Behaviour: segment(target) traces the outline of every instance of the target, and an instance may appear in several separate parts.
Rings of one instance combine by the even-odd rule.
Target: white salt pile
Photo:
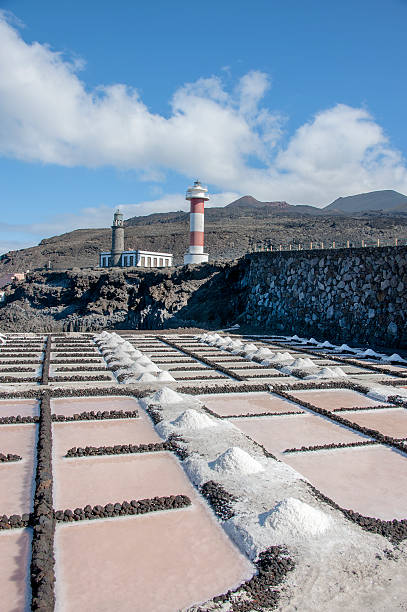
[[[238,447],[231,447],[213,461],[208,464],[211,469],[217,472],[222,473],[247,474],[252,474],[264,471],[262,464],[249,455],[247,452]]]
[[[196,410],[192,409],[188,409],[176,418],[176,419],[170,423],[174,427],[187,430],[195,430],[202,429],[210,427],[217,427],[218,423],[213,419],[207,415]]]
[[[289,497],[276,504],[276,506],[269,512],[264,521],[265,526],[273,531],[284,540],[297,539],[301,539],[321,534],[331,527],[332,523],[332,519],[327,515],[321,511],[295,498]]]
[[[175,382],[175,378],[167,371],[160,371],[160,372],[157,376],[157,380],[160,382]]]
[[[298,369],[303,370],[314,370],[318,367],[313,361],[308,358],[297,358],[297,359],[283,367],[281,371],[290,374],[294,370]]]
[[[249,353],[254,352],[258,350],[258,347],[254,344],[248,343],[242,347],[242,349],[245,353]]]
[[[341,346],[337,347],[335,347],[335,351],[340,352],[344,352],[357,353],[358,351],[358,349],[352,348],[350,347],[346,344],[342,344]]]
[[[293,359],[292,355],[288,352],[277,352],[272,356],[267,359],[267,363],[263,362],[264,365],[268,365],[271,363],[283,363],[293,361]]]
[[[149,406],[150,404],[161,405],[176,404],[184,402],[185,398],[180,394],[168,387],[164,387],[153,394],[144,399]]]
[[[326,367],[322,368],[319,372],[305,376],[306,380],[316,379],[331,378],[338,378],[347,377],[347,375],[340,366],[335,367]]]
[[[319,343],[316,339],[312,337],[313,338],[309,339],[307,343],[310,344],[314,345],[318,345]]]
[[[381,358],[381,361],[385,362],[406,363],[407,363],[407,361],[404,359],[398,354],[393,354],[390,356],[385,356]]]
[[[388,387],[384,385],[376,385],[370,388],[369,393],[368,391],[367,396],[373,399],[380,401],[387,401],[389,397],[394,396],[399,396],[403,398],[407,398],[407,389],[398,387]]]
[[[321,348],[336,348],[335,345],[331,344],[329,341],[325,341],[317,345]]]
[[[145,372],[136,378],[135,379],[136,382],[144,382],[142,383],[151,382],[156,382],[156,377],[152,374],[148,372]]]
[[[357,353],[357,357],[364,357],[381,358],[385,355],[378,353],[371,349],[365,349],[367,350],[363,351]]]

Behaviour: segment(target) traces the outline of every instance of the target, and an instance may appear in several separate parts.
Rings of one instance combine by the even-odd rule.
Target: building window
[[[154,258],[153,262],[153,266],[156,267],[157,267],[157,258]]]
[[[159,265],[161,268],[164,264],[163,262],[163,258],[159,258]]]
[[[151,257],[148,257],[146,258],[147,262],[147,267],[151,267]]]
[[[143,267],[145,267],[146,264],[145,261],[146,258],[142,256],[141,259],[141,264],[139,264]]]

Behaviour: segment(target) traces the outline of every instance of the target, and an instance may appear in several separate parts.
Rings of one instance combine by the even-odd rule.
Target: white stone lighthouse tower
[[[123,215],[118,209],[114,214],[114,218],[112,228],[112,243],[111,258],[110,265],[114,267],[117,266],[121,266],[122,264],[121,260],[124,249],[124,232]]]
[[[186,200],[190,200],[190,246],[188,251],[184,256],[184,264],[198,264],[208,262],[208,254],[204,252],[204,205],[205,201],[209,200],[208,191],[206,187],[202,186],[198,179],[191,188],[189,187],[186,194]]]

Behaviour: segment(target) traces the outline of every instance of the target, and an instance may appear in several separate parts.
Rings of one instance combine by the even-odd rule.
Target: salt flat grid
[[[120,520],[131,532],[136,520],[141,525],[141,518],[129,515],[122,500],[188,495],[202,522],[208,511],[199,494],[190,485],[171,451],[126,452],[117,456],[65,457],[70,448],[104,447],[157,444],[159,440],[150,420],[132,394],[144,395],[152,390],[151,385],[121,384],[88,333],[48,335],[49,378],[44,378],[43,366],[48,338],[43,335],[10,335],[0,351],[0,453],[21,456],[20,460],[0,462],[0,537],[4,543],[2,562],[14,567],[14,573],[5,572],[0,580],[0,589],[5,595],[5,611],[24,610],[30,598],[29,570],[32,529],[30,524],[34,491],[34,466],[36,451],[36,431],[42,390],[49,389],[51,394],[51,414],[72,420],[53,423],[54,453],[54,511],[59,512],[55,542],[57,597],[68,597],[67,610],[84,604],[72,586],[79,577],[69,573],[69,555],[80,555],[79,541],[71,545],[69,534],[78,527],[85,533],[106,522]],[[200,397],[204,404],[203,410],[213,418],[232,423],[260,449],[294,468],[322,492],[343,507],[351,507],[363,514],[387,520],[404,518],[407,499],[407,456],[401,450],[407,435],[407,406],[370,399],[358,388],[368,380],[402,386],[407,382],[407,366],[388,364],[383,372],[373,360],[361,360],[354,366],[352,356],[341,356],[286,342],[281,338],[241,338],[244,344],[254,343],[273,352],[288,350],[295,356],[309,358],[320,367],[332,364],[343,366],[348,376],[334,388],[322,381],[305,380],[298,372],[288,373],[216,347],[207,347],[192,335],[163,332],[141,334],[126,331],[121,336],[177,379],[169,386]],[[223,562],[236,568],[223,584],[218,584],[212,575],[212,587],[191,591],[185,601],[173,599],[173,605],[191,605],[235,586],[247,576],[248,567],[222,532],[207,526],[212,552],[219,545]],[[106,518],[91,522],[83,507],[123,504]],[[132,402],[137,408],[138,416],[108,420],[103,414],[110,410],[130,410]],[[94,581],[95,591],[109,564],[99,560]],[[166,516],[190,516],[191,507],[164,510]],[[154,512],[142,516],[143,530],[156,521]],[[64,506],[78,509],[79,521],[63,514]],[[103,609],[96,595],[90,609]],[[161,542],[163,555],[174,542]],[[148,568],[142,564],[136,568],[148,575]],[[126,589],[126,578],[123,566],[122,589]],[[177,546],[183,547],[181,526]],[[173,575],[178,587],[183,575]],[[109,527],[101,528],[101,533],[114,533]],[[196,571],[207,571],[203,565],[197,564]],[[144,610],[155,604],[146,600]],[[166,523],[177,519],[163,519],[164,532]],[[94,557],[87,551],[89,565]],[[339,423],[337,414],[346,420]]]

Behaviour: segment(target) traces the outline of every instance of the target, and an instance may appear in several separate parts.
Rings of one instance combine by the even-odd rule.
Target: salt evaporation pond
[[[54,463],[54,501],[56,509],[83,507],[88,504],[92,505],[121,502],[127,500],[182,494],[189,494],[190,488],[183,471],[175,457],[169,452],[158,452],[133,455],[104,456],[67,459]]]
[[[72,416],[76,413],[95,411],[107,411],[114,410],[131,411],[139,409],[139,403],[135,398],[118,396],[116,397],[96,397],[74,398],[64,398],[51,400],[51,409],[53,414],[60,414],[66,416]]]
[[[284,461],[310,480],[314,486],[344,508],[353,510],[367,516],[379,518],[385,520],[404,519],[406,515],[407,499],[407,457],[389,448],[380,445],[372,446],[305,453],[285,455]]]
[[[367,407],[381,405],[384,403],[372,399],[361,393],[352,390],[344,389],[328,389],[326,390],[320,390],[316,391],[308,390],[289,392],[293,399],[303,400],[323,409],[330,410],[343,407],[349,408],[358,407]]]
[[[236,587],[252,575],[253,569],[248,560],[237,550],[189,485],[188,492],[193,502],[192,507],[134,517],[78,523],[58,526],[56,534],[57,561],[56,565],[57,585],[57,612],[72,612],[85,609],[91,612],[106,612],[123,609],[135,612],[174,612]]]
[[[0,514],[8,514],[6,515],[29,513],[32,509],[35,471],[34,462],[36,451],[37,426],[32,424],[23,425],[8,425],[0,428],[0,452],[5,454],[10,453],[20,455],[22,460],[15,462],[0,463]]]
[[[262,445],[270,452],[284,458],[282,451],[289,448],[300,448],[304,446],[322,445],[334,443],[346,443],[363,441],[367,438],[342,426],[334,424],[323,418],[309,414],[302,415],[262,417],[247,419],[243,418],[236,419],[232,422],[246,434]]]
[[[390,436],[396,438],[407,437],[407,410],[400,408],[390,408],[388,409],[359,412],[343,413],[342,416],[364,427],[376,430],[387,436]]]
[[[55,454],[55,458],[62,458],[70,448],[92,446],[96,447],[103,446],[112,446],[120,444],[131,444],[135,445],[162,442],[161,439],[155,431],[150,421],[144,415],[141,418],[97,421],[78,421],[53,424],[53,435]]]
[[[0,564],[1,568],[0,577],[1,610],[9,612],[25,612],[30,610],[31,589],[30,588],[30,575],[29,571],[31,555],[31,530],[27,529],[19,529],[6,532],[0,532]]]
[[[259,414],[269,412],[294,412],[301,411],[301,407],[293,402],[265,393],[257,393],[255,394],[232,394],[212,396],[199,395],[199,399],[212,411],[219,416],[242,415]]]
[[[0,417],[17,416],[19,415],[27,417],[39,416],[39,402],[36,400],[30,400],[26,399],[22,400],[4,400],[0,401]],[[32,374],[28,373],[25,375],[29,376]]]

